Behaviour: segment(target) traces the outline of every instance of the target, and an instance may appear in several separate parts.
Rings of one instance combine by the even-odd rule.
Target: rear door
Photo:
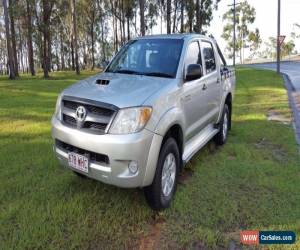
[[[213,43],[208,40],[201,40],[201,43],[200,43],[203,60],[203,74],[204,72],[203,80],[205,80],[205,96],[207,105],[206,106],[206,113],[207,123],[213,123],[217,122],[220,107],[221,95],[221,79],[219,67],[220,67],[220,63],[218,59],[218,56],[215,51]]]

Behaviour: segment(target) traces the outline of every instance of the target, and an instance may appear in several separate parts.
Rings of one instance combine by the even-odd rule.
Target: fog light
[[[130,173],[135,174],[138,170],[138,165],[136,161],[132,161],[130,162],[129,163],[128,168],[130,172]]]

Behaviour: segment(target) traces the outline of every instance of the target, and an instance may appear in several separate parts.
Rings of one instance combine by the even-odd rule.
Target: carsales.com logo
[[[250,245],[267,244],[291,244],[295,243],[296,239],[296,235],[294,232],[290,231],[242,231],[240,234],[240,240],[242,244]]]

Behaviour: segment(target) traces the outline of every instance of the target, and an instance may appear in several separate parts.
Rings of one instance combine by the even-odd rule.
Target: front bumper
[[[163,137],[145,129],[138,133],[123,135],[115,135],[109,134],[97,135],[84,132],[64,125],[53,115],[52,122],[52,135],[53,139],[58,140],[69,145],[91,152],[108,156],[109,162],[100,163],[96,161],[90,161],[88,173],[79,172],[91,178],[113,185],[126,188],[131,188],[147,186],[152,183],[156,168],[156,166]],[[68,166],[68,151],[54,144],[54,150],[61,164],[77,172],[77,170]],[[138,170],[136,174],[131,174],[128,168],[129,162],[135,160],[138,164]]]

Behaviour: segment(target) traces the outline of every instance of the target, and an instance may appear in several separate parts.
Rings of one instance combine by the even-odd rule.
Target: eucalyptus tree
[[[143,37],[145,34],[146,29],[145,24],[145,0],[139,0],[140,14],[140,32]]]
[[[26,8],[24,5],[24,9],[26,9],[26,13],[23,12],[26,18],[27,39],[28,60],[29,68],[29,69],[32,76],[35,76],[34,57],[33,52],[33,43],[32,39],[33,31],[33,26],[32,21],[33,23],[32,14],[32,9],[34,5],[33,4],[33,0],[26,0],[25,2]]]
[[[223,16],[223,22],[227,22],[223,28],[223,32],[222,36],[227,42],[227,49],[230,53],[229,57],[232,57],[233,48],[238,51],[240,52],[240,60],[243,64],[244,56],[244,48],[251,45],[248,44],[254,41],[254,43],[257,39],[253,39],[254,34],[259,34],[259,30],[257,28],[255,32],[251,32],[249,28],[250,25],[253,24],[256,18],[256,12],[254,7],[252,7],[246,0],[240,3],[236,8],[236,29],[237,33],[236,38],[236,47],[234,48],[233,47],[232,35],[233,31],[233,18],[234,18],[232,10],[227,11]],[[251,37],[249,38],[250,33]]]
[[[12,53],[14,65],[15,73],[16,76],[19,76],[18,69],[18,63],[17,50],[16,39],[15,20],[15,16],[19,15],[18,14],[18,11],[17,0],[9,0],[9,16],[11,33],[11,37]]]
[[[9,70],[9,77],[10,79],[14,79],[16,75],[15,74],[15,66],[13,54],[12,49],[11,37],[9,19],[9,13],[8,9],[7,0],[3,0],[4,19],[5,27],[6,40],[7,48],[7,58]]]
[[[78,45],[77,20],[77,13],[76,15],[77,10],[76,1],[74,0],[70,0],[71,13],[72,25],[72,41],[74,49],[75,59],[75,66],[76,74],[80,74],[79,60],[78,49]]]

